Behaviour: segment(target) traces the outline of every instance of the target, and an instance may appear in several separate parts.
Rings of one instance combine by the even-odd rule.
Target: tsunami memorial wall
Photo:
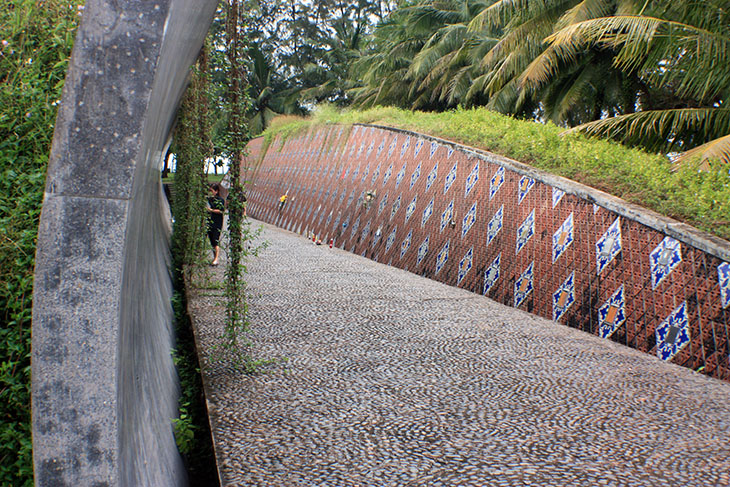
[[[247,187],[249,216],[365,257],[486,296],[498,301],[724,380],[730,380],[728,331],[730,292],[730,246],[727,242],[580,184],[551,175],[512,160],[420,134],[378,126],[358,125],[350,127],[327,125],[287,139],[277,138],[266,148],[262,137],[252,140],[241,168]]]

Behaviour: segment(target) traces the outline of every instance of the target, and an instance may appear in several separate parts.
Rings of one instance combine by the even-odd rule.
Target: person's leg
[[[214,258],[211,264],[214,265],[218,265],[219,262],[218,261],[220,252],[220,248],[217,244],[214,248]]]

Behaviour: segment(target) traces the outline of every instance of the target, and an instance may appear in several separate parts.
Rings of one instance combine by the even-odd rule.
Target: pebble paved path
[[[190,305],[200,344],[218,464],[224,486],[688,486],[730,485],[730,385],[607,341],[448,286],[335,249],[315,245],[300,236],[264,224],[269,247],[250,265],[249,286],[254,357],[284,359],[255,377],[233,372],[224,362],[209,362],[209,353],[221,332],[223,310],[220,290],[204,290]]]

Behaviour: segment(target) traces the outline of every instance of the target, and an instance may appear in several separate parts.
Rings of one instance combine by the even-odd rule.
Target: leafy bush
[[[629,148],[614,142],[587,137],[577,134],[561,136],[562,129],[550,123],[544,124],[520,120],[481,108],[467,109],[460,108],[442,113],[409,111],[390,107],[379,107],[364,111],[338,111],[331,107],[324,107],[316,112],[314,117],[305,122],[298,119],[291,124],[274,123],[264,134],[268,142],[278,135],[285,137],[308,129],[317,124],[334,123],[346,124],[359,123],[380,124],[427,134],[499,154],[604,191],[627,201],[650,209],[726,239],[730,239],[730,176],[727,167],[718,163],[707,171],[699,171],[690,164],[675,169],[667,157]]]
[[[30,350],[31,304],[35,248],[42,201],[45,175],[58,103],[81,9],[77,2],[13,0],[0,9],[0,139],[0,485],[33,485],[31,448],[30,401]]]

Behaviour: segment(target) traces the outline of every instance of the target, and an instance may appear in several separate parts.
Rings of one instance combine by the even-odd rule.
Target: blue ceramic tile
[[[346,207],[349,207],[352,203],[354,199],[356,190],[354,187],[348,198],[347,202]]]
[[[534,286],[534,275],[533,271],[534,267],[534,261],[530,263],[530,264],[520,276],[515,283],[514,288],[514,306],[518,308],[532,291]]]
[[[465,199],[476,184],[479,178],[479,162],[478,160],[470,173],[467,178],[465,186]]]
[[[604,304],[598,309],[599,333],[602,338],[608,338],[626,321],[624,290],[623,283]]]
[[[397,189],[404,177],[406,172],[407,163],[404,163],[402,167],[396,177],[396,183],[395,185]]]
[[[679,305],[656,329],[657,356],[663,360],[671,360],[690,340],[690,332],[686,306],[686,301]]]
[[[721,294],[721,303],[723,308],[727,308],[730,303],[730,264],[726,262],[722,262],[718,267],[718,278]]]
[[[566,312],[575,301],[575,273],[574,270],[554,293],[552,297],[553,303],[553,320],[558,321]]]
[[[462,223],[462,238],[465,236],[474,224],[476,220],[477,208],[477,203],[475,202],[467,213],[464,217]]]
[[[370,173],[370,164],[369,162],[366,166],[361,178],[361,183],[364,183],[366,179]]]
[[[450,158],[452,155],[454,151],[454,148],[451,146],[449,146],[447,150],[447,158]]]
[[[382,235],[382,226],[379,226],[374,233],[373,238],[372,244],[372,248],[374,248],[380,240],[380,239]]]
[[[573,232],[574,228],[573,221],[573,212],[568,217],[553,235],[552,260],[554,264],[557,260],[572,243],[573,241]]]
[[[380,215],[386,206],[387,205],[388,197],[388,193],[385,193],[381,199],[381,200],[378,207],[378,211],[377,213],[379,217]]]
[[[650,264],[652,280],[652,287],[655,289],[667,276],[675,268],[680,264],[682,260],[680,243],[676,240],[667,236],[663,240],[650,254]]]
[[[354,237],[357,232],[359,228],[360,222],[360,216],[358,216],[354,222],[351,229],[351,238]]]
[[[424,144],[424,140],[422,139],[418,139],[415,145],[414,150],[414,158],[417,157],[420,152],[420,151]]]
[[[373,150],[374,146],[374,139],[369,145],[366,154],[366,158],[369,158]]]
[[[389,147],[388,152],[387,158],[390,159],[394,151],[397,144],[397,136],[394,136],[394,137]]]
[[[361,240],[365,240],[369,234],[370,233],[371,221],[368,221],[364,227],[363,228],[361,234]]]
[[[383,187],[386,185],[392,173],[393,167],[393,163],[390,163],[390,164],[385,173],[383,179],[383,184],[382,182]]]
[[[456,162],[450,171],[446,176],[444,186],[444,194],[446,194],[454,182],[456,178],[457,172],[457,164]]]
[[[490,199],[491,201],[504,182],[505,168],[500,166],[490,180]]]
[[[342,224],[342,227],[343,231],[348,228],[350,219],[350,216],[348,215]],[[338,218],[339,220],[339,215]]]
[[[352,174],[352,182],[354,183],[356,180],[359,173],[359,166],[356,166],[355,169]]]
[[[520,179],[518,189],[518,204],[521,204],[525,197],[529,192],[534,185],[534,179],[530,178],[526,176],[522,176]]]
[[[441,271],[448,259],[449,255],[450,239],[444,245],[441,250],[438,254],[436,260],[436,269],[435,274],[437,274]]]
[[[402,159],[405,155],[410,146],[410,136],[407,136],[402,146],[400,155]]]
[[[405,254],[409,248],[411,244],[412,236],[412,231],[411,229],[403,241],[401,245],[400,259],[402,259]]]
[[[410,184],[409,189],[412,189],[414,185],[420,176],[421,172],[422,163],[420,162],[419,162],[410,179]]]
[[[452,200],[441,215],[440,228],[440,232],[443,232],[446,226],[451,222],[453,214],[454,200]]]
[[[384,148],[385,144],[385,137],[382,137],[376,153],[376,158],[379,158],[381,153]]]
[[[526,219],[523,222],[518,229],[517,233],[516,242],[516,254],[518,254],[527,243],[534,234],[535,230],[535,210],[533,209]]]
[[[430,147],[429,159],[430,157],[431,159],[434,155],[439,146],[438,142],[432,141]]]
[[[393,204],[391,213],[390,217],[391,221],[392,219],[398,211],[401,205],[401,195],[399,195]]]
[[[596,243],[596,251],[597,273],[599,276],[603,270],[622,250],[622,241],[620,217],[617,217],[608,229]]]
[[[434,201],[434,197],[432,197],[430,201],[427,205],[423,212],[422,216],[422,220],[421,227],[424,227],[426,223],[432,214],[433,213]]]
[[[484,274],[484,285],[483,294],[487,294],[491,289],[494,285],[500,276],[501,268],[500,270],[501,256],[500,252],[495,259],[485,271]]]
[[[459,268],[457,278],[457,286],[461,283],[472,267],[473,257],[473,247],[471,247],[466,253],[459,263]]]
[[[557,188],[553,187],[552,190],[552,206],[554,209],[561,200],[565,194],[565,192]]]
[[[417,195],[416,195],[406,208],[405,221],[406,224],[410,218],[415,211],[416,207],[417,199]]]
[[[425,192],[426,191],[427,192],[431,187],[437,178],[438,168],[438,162],[436,162],[433,168],[427,177],[426,186]]]
[[[600,206],[594,203],[593,206],[593,211],[594,215],[599,211],[600,207]]]
[[[427,254],[428,253],[430,236],[427,236],[421,244],[418,249],[417,260],[417,265],[420,265]]]
[[[397,224],[392,230],[388,237],[386,241],[386,245],[385,250],[386,252],[389,251],[395,241],[397,230]]]
[[[371,186],[374,186],[380,174],[381,168],[381,164],[383,163],[379,163],[374,172],[371,180]]]

